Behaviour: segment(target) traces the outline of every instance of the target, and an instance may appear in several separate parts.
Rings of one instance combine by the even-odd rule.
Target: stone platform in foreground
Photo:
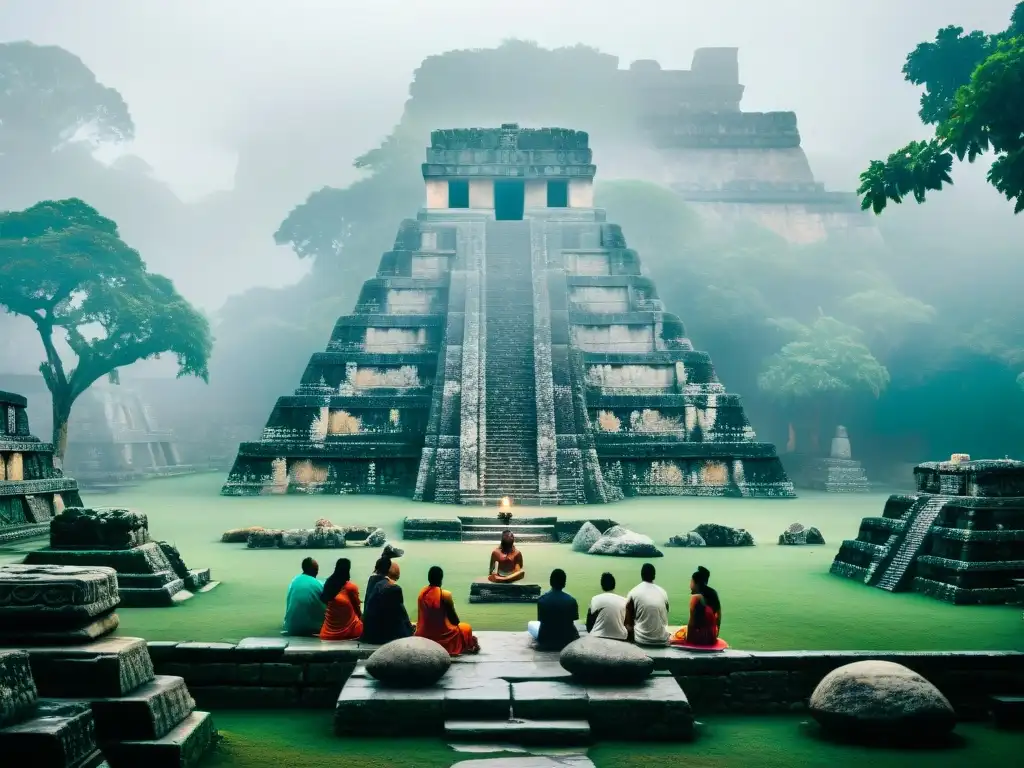
[[[807,698],[823,677],[836,668],[852,662],[871,659],[897,662],[923,675],[949,699],[961,719],[987,719],[992,695],[1011,695],[1024,690],[1024,651],[970,651],[914,652],[827,650],[693,652],[675,648],[644,649],[655,661],[655,672],[673,676],[697,716],[719,713],[759,715],[806,710]],[[200,709],[335,709],[344,684],[356,673],[358,662],[369,657],[379,646],[352,641],[327,642],[314,638],[251,637],[236,643],[156,641],[147,644],[157,675],[182,676]],[[454,658],[450,674],[457,676],[470,674],[459,670],[466,667],[490,671],[492,679],[509,677],[519,681],[557,681],[566,679],[556,653],[536,650],[525,630],[520,632],[476,632],[482,647],[480,655]]]

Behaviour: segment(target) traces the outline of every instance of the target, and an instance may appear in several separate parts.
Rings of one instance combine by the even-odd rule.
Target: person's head
[[[442,585],[444,573],[441,567],[437,566],[432,566],[428,572],[428,585],[434,587],[441,587]]]
[[[614,577],[611,573],[606,572],[601,575],[600,583],[603,591],[610,592],[614,590],[616,586],[616,581]]]
[[[563,590],[567,582],[567,576],[563,569],[554,569],[551,573],[549,582],[552,589],[559,591]]]
[[[710,575],[710,571],[703,566],[699,566],[696,572],[692,573],[690,588],[692,594],[697,594],[701,592],[703,588],[708,586]]]
[[[315,578],[318,574],[319,570],[319,566],[316,560],[310,557],[305,557],[301,563],[301,569],[304,574]]]
[[[392,562],[390,558],[382,557],[376,561],[374,568],[374,573],[380,576],[387,576],[389,572]]]
[[[513,551],[515,547],[514,542],[514,535],[511,530],[504,530],[501,536],[500,549],[506,554]]]
[[[335,569],[332,575],[333,577],[342,581],[342,583],[349,581],[351,574],[351,561],[347,558],[341,558],[336,561]]]
[[[653,583],[656,576],[656,570],[654,565],[650,563],[644,563],[641,569],[641,578],[643,582]]]
[[[397,582],[400,577],[400,568],[398,562],[391,562],[389,568],[387,575],[390,580]]]

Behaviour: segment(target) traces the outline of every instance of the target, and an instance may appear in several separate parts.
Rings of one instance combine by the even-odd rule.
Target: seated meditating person
[[[551,574],[549,583],[552,588],[537,600],[537,621],[528,621],[527,630],[539,647],[545,650],[559,650],[580,637],[575,623],[579,618],[578,604],[574,598],[564,591],[567,580],[565,572],[561,569],[554,569]]]
[[[469,623],[461,623],[454,606],[453,596],[449,591],[442,589],[443,571],[439,566],[432,566],[428,572],[428,585],[421,590],[417,599],[418,617],[415,635],[433,640],[445,648],[452,657],[467,653],[477,653],[481,649]]]
[[[623,641],[629,637],[625,626],[626,598],[615,593],[616,582],[612,573],[603,573],[600,582],[603,592],[593,597],[590,603],[586,620],[586,628],[590,636]]]
[[[291,581],[286,595],[286,610],[282,634],[296,636],[317,636],[324,621],[324,604],[321,600],[323,585],[317,578],[319,567],[317,561],[310,557],[302,559],[301,568],[302,572]]]
[[[669,602],[667,594],[664,589],[654,583],[656,572],[654,565],[646,562],[641,568],[641,582],[628,593],[627,600],[625,624],[631,640],[639,645],[662,646],[668,644],[670,637],[668,626]]]
[[[509,583],[519,581],[525,577],[523,555],[515,546],[513,533],[509,530],[505,530],[502,534],[501,541],[498,548],[494,549],[491,554],[488,573],[488,581],[495,583]]]
[[[321,639],[334,641],[359,639],[363,631],[363,621],[358,587],[351,581],[351,564],[348,558],[337,559],[335,570],[324,584],[322,599],[327,606],[326,613],[319,635]]]
[[[367,598],[361,640],[369,644],[382,644],[413,635],[415,627],[410,620],[404,604],[404,598],[401,587],[397,583],[400,576],[400,569],[397,563],[391,562],[387,577],[375,584],[371,594]]]
[[[677,631],[671,640],[672,644],[683,644],[701,646],[713,646],[717,644],[721,622],[721,604],[717,591],[709,586],[710,570],[700,565],[696,572],[692,574],[690,587],[691,593],[688,623]]]

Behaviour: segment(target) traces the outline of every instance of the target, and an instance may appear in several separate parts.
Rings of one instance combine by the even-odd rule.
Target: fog
[[[618,57],[620,69],[639,59],[656,59],[664,69],[689,69],[694,48],[719,46],[738,47],[744,111],[795,111],[804,147],[817,180],[836,190],[852,191],[868,162],[930,132],[917,115],[920,90],[904,81],[900,72],[908,52],[948,24],[994,32],[1005,28],[1015,0],[700,0],[521,0],[511,5],[473,0],[371,0],[179,0],[173,3],[136,0],[0,0],[0,42],[24,40],[62,47],[79,56],[102,84],[120,92],[135,125],[135,140],[95,153],[111,173],[97,171],[84,156],[58,171],[30,166],[2,184],[1,208],[26,207],[42,197],[81,195],[118,222],[125,240],[139,249],[151,269],[168,275],[186,298],[218,320],[228,298],[258,287],[277,289],[296,284],[326,262],[299,258],[272,237],[290,211],[323,186],[344,187],[365,175],[353,167],[354,158],[379,146],[402,117],[413,74],[425,58],[456,49],[494,48],[509,39],[530,40],[546,48],[586,45]],[[900,253],[885,269],[902,290],[914,284],[924,300],[940,305],[958,290],[949,236],[935,222],[963,215],[965,240],[1018,277],[1024,276],[1011,257],[1024,232],[1010,205],[984,182],[985,163],[956,170],[956,186],[917,211],[905,204],[881,226]],[[29,322],[4,316],[0,332],[0,374],[34,372],[42,352]],[[308,336],[296,336],[294,353],[267,389],[286,390],[277,380],[297,382],[301,359],[319,347],[330,323],[322,318]],[[356,281],[323,310],[325,318],[349,312]],[[139,374],[173,375],[173,364],[165,360],[134,366]],[[358,281],[369,277],[380,253],[360,253]],[[234,343],[231,331],[219,332],[214,358],[222,360]],[[268,392],[259,392],[254,409],[266,414]],[[256,323],[263,310],[245,309]],[[267,307],[283,301],[266,297]]]

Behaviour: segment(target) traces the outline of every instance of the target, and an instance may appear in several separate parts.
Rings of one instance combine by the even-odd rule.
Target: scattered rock
[[[365,666],[367,673],[386,686],[408,688],[430,686],[439,681],[451,665],[451,658],[446,650],[439,644],[426,638],[413,636],[396,640],[381,646],[367,660]]]
[[[562,650],[559,659],[561,666],[582,682],[594,684],[627,685],[641,683],[653,673],[655,662],[636,646],[629,643],[597,637],[583,637],[571,643]]]
[[[940,740],[954,730],[956,719],[952,705],[939,690],[919,674],[901,665],[885,661],[868,660],[845,665],[834,670],[824,677],[810,697],[809,708],[812,715],[825,730],[835,735],[856,738],[895,738],[921,736],[930,741]]]
[[[571,551],[587,553],[602,536],[600,531],[595,525],[588,521],[583,524],[573,539],[571,545]]]
[[[282,536],[284,532],[280,530],[266,529],[262,529],[252,531],[247,538],[247,548],[275,548],[279,546]]]
[[[703,537],[695,531],[684,534],[673,536],[666,542],[665,547],[705,547],[706,543]]]
[[[376,547],[382,547],[386,544],[387,540],[386,532],[382,528],[377,528],[368,536],[364,542],[365,546]]]
[[[624,529],[609,537],[607,533],[595,542],[589,550],[589,554],[629,557],[661,557],[663,553],[656,547],[652,539],[641,534]]]
[[[255,532],[260,532],[266,529],[261,526],[254,526],[250,527],[233,529],[226,531],[222,534],[221,541],[225,543],[246,543],[250,535]]]
[[[620,525],[614,525],[606,530],[602,535],[604,537],[613,538],[617,538],[629,532],[629,531]]]
[[[330,520],[326,518],[320,518],[315,522],[314,527],[317,528],[333,528],[337,527]]]
[[[148,520],[145,514],[122,508],[91,508],[69,507],[50,521],[50,547],[54,549],[95,549],[126,550],[149,542]]]
[[[778,545],[818,545],[825,544],[825,540],[819,530],[814,527],[805,528],[801,523],[793,523],[779,536]]]
[[[383,549],[381,556],[393,560],[398,559],[404,555],[404,549],[399,548],[389,544],[386,544]]]
[[[345,530],[341,528],[318,527],[313,529],[298,529],[283,531],[279,545],[282,548],[344,548],[346,544]]]
[[[703,539],[708,547],[725,547],[754,546],[755,542],[751,534],[742,528],[734,528],[718,524],[701,524],[693,530]]]

